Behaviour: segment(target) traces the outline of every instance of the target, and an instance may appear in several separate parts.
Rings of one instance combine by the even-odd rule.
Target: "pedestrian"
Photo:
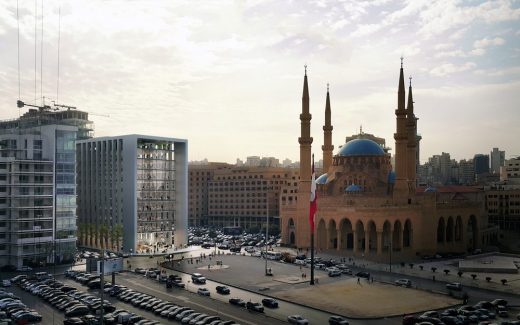
[[[360,284],[360,278],[358,277],[357,279],[357,283]]]
[[[302,266],[300,264],[299,268],[301,272],[302,269]]]
[[[316,284],[319,284],[319,278],[316,278],[315,281]]]
[[[432,280],[433,278],[433,282],[435,282],[435,276],[433,276]]]

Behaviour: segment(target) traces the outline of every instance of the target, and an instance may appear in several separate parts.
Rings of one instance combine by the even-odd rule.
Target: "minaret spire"
[[[324,136],[324,143],[322,147],[323,155],[323,172],[327,173],[329,169],[332,164],[333,152],[334,147],[332,144],[332,133],[333,127],[331,124],[331,110],[329,89],[329,85],[327,82],[326,108],[325,106],[325,125],[323,126]]]
[[[405,86],[404,82],[403,63],[403,59],[404,59],[401,55],[401,63],[400,74],[398,92],[398,105],[397,109],[400,110],[405,110]]]
[[[411,82],[412,78],[410,75],[409,80],[409,91],[408,96],[407,111],[407,115],[408,119],[412,119],[416,117],[414,115],[413,98],[412,93],[412,89]]]
[[[401,63],[398,90],[398,103],[396,111],[395,109],[396,121],[396,133],[394,134],[395,144],[395,164],[394,168],[396,177],[394,188],[392,192],[396,203],[406,202],[409,198],[408,178],[407,159],[408,152],[407,148],[409,136],[407,126],[407,119],[405,105],[405,89],[403,67],[403,57],[401,57]]]

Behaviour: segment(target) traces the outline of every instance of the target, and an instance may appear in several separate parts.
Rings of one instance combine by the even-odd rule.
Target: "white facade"
[[[122,136],[97,138],[77,142],[78,221],[81,245],[129,252],[157,252],[174,244],[177,247],[187,244],[187,157],[187,140],[141,135],[126,135]]]
[[[520,157],[516,157],[505,161],[505,165],[500,168],[500,180],[503,181],[507,181],[508,184],[520,184]]]
[[[44,266],[49,263],[73,262],[76,250],[76,203],[75,180],[75,141],[78,136],[89,137],[91,123],[86,113],[77,110],[55,111],[41,108],[37,110],[32,109],[20,118],[0,123],[0,265],[29,266]]]

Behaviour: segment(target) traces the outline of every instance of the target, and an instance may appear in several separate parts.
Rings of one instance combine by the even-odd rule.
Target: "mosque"
[[[363,256],[368,259],[385,261],[393,254],[396,261],[415,257],[440,253],[462,253],[480,248],[487,243],[494,228],[488,226],[484,205],[484,193],[478,188],[459,186],[433,188],[417,186],[418,151],[421,138],[417,133],[417,118],[414,112],[411,79],[408,91],[408,101],[405,108],[405,86],[401,61],[397,100],[395,143],[395,167],[391,162],[391,155],[379,139],[362,132],[341,146],[335,155],[333,155],[330,95],[327,88],[325,111],[324,142],[322,146],[323,162],[323,174],[317,178],[318,207],[315,217],[315,249],[337,250],[341,256]],[[305,71],[302,97],[300,148],[300,178],[295,199],[281,201],[280,220],[283,244],[300,248],[310,248],[309,201],[312,178],[311,146],[313,141],[310,133],[309,88]]]

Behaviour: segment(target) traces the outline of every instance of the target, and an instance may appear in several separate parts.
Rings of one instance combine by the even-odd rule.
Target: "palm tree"
[[[119,251],[120,249],[120,244],[122,240],[123,234],[123,226],[120,224],[116,224],[113,228],[113,241],[115,238],[116,250]]]
[[[100,246],[102,248],[106,248],[106,243],[109,232],[108,227],[104,224],[102,224],[99,228]]]

